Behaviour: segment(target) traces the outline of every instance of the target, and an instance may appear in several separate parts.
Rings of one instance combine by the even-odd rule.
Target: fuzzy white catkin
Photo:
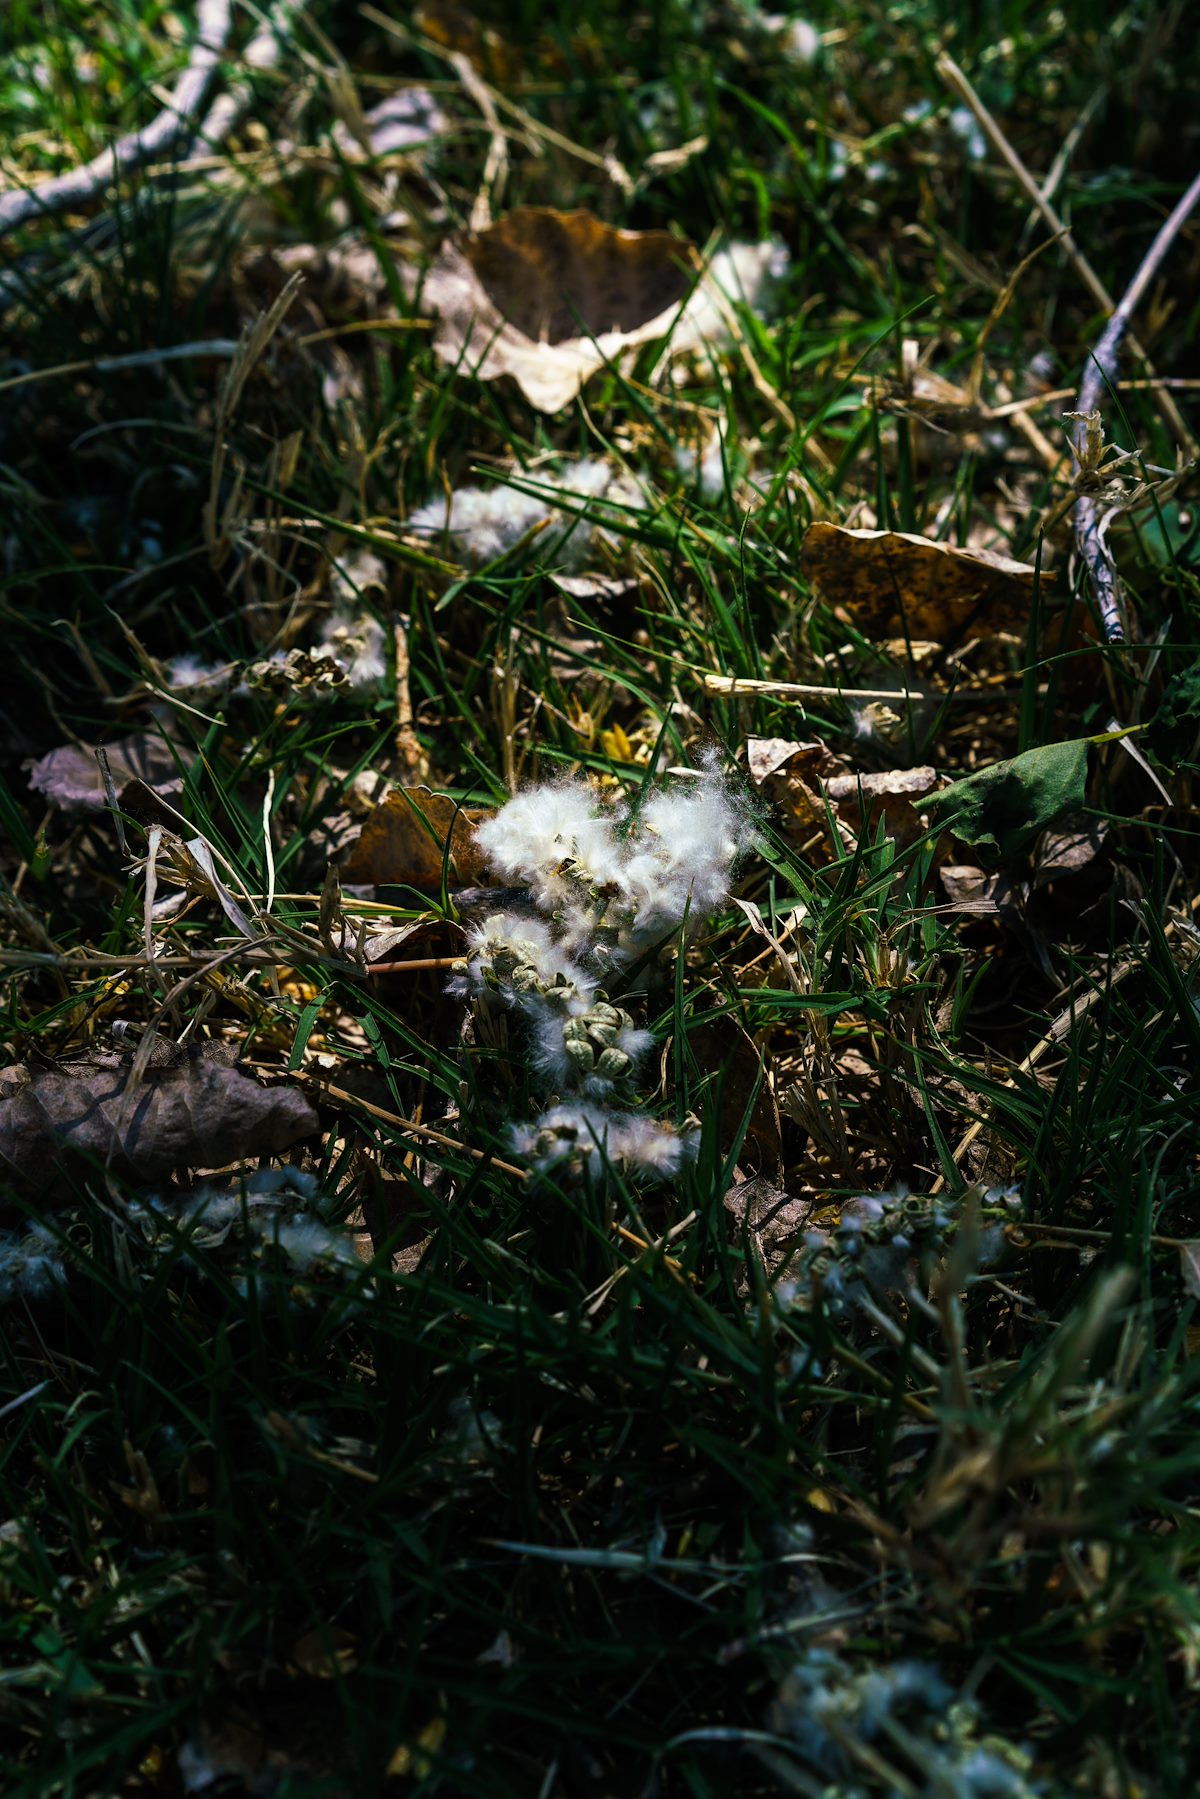
[[[354,1266],[358,1260],[352,1241],[345,1231],[333,1229],[320,1220],[300,1213],[278,1224],[275,1240],[291,1267],[300,1273],[308,1273],[319,1268],[336,1264]]]
[[[608,1111],[596,1105],[578,1103],[557,1105],[542,1113],[532,1124],[511,1125],[509,1135],[511,1148],[543,1172],[571,1155],[594,1181],[602,1178],[606,1163],[622,1168],[626,1173],[653,1181],[671,1179],[695,1155],[698,1138],[694,1131],[676,1132],[670,1126],[641,1114]]]
[[[459,993],[480,992],[493,983],[484,980],[484,968],[490,970],[501,994],[510,1001],[518,998],[504,970],[516,964],[534,970],[544,985],[558,984],[575,989],[575,1000],[569,1009],[586,1006],[594,993],[595,981],[571,960],[542,919],[510,912],[493,914],[466,930],[466,971],[452,980],[448,990]]]
[[[235,666],[228,663],[205,663],[197,656],[186,654],[175,658],[166,665],[167,684],[173,692],[185,693],[193,698],[219,694],[228,687],[235,672]]]
[[[538,905],[549,912],[571,900],[577,884],[562,872],[564,863],[571,862],[583,880],[600,887],[618,878],[623,858],[611,815],[599,814],[593,792],[584,785],[567,783],[525,790],[477,829],[476,842],[498,873],[511,883],[529,886]]]
[[[716,770],[710,769],[690,789],[655,792],[634,820],[601,810],[591,790],[577,783],[535,788],[517,796],[478,829],[475,840],[506,881],[527,885],[540,909],[560,913],[560,934],[580,956],[601,917],[619,930],[616,946],[609,945],[609,961],[627,958],[688,920],[693,928],[725,902],[736,856],[749,846],[752,834]],[[602,897],[589,905],[592,892]]]
[[[731,869],[740,851],[748,845],[749,831],[722,783],[711,774],[683,794],[659,792],[648,801],[639,821],[638,848],[623,868],[623,892],[631,911],[630,936],[633,947],[640,947],[678,927],[687,916],[693,928],[719,908],[728,897]]]
[[[40,1300],[65,1283],[66,1275],[60,1247],[48,1230],[36,1224],[26,1232],[0,1232],[0,1305],[13,1299]]]
[[[478,828],[476,842],[502,880],[525,887],[543,919],[514,912],[496,913],[467,931],[467,953],[450,990],[470,997],[489,992],[525,1014],[530,1068],[553,1101],[533,1122],[509,1126],[510,1147],[541,1171],[580,1170],[598,1181],[610,1165],[641,1181],[670,1180],[695,1155],[699,1136],[619,1105],[629,1103],[627,1084],[653,1046],[653,1034],[603,997],[599,981],[686,924],[694,928],[727,901],[735,859],[752,841],[752,831],[712,760],[693,784],[654,791],[640,808],[608,808],[586,782],[561,782],[524,791]]]
[[[434,540],[448,538],[451,551],[473,566],[489,563],[508,551],[537,524],[552,520],[538,542],[538,559],[576,573],[585,568],[596,552],[598,538],[614,542],[613,532],[604,527],[621,524],[622,513],[644,507],[643,495],[630,479],[606,461],[586,457],[556,472],[511,470],[524,483],[551,490],[545,494],[526,493],[500,482],[489,487],[467,486],[433,500],[413,512],[406,523],[410,534]],[[583,517],[581,502],[596,502],[593,510]],[[557,494],[563,495],[564,505],[556,504]]]
[[[710,259],[703,280],[695,287],[671,340],[675,350],[721,347],[730,341],[729,307],[743,306],[760,318],[765,318],[771,308],[775,288],[790,266],[790,255],[781,239],[771,239],[758,243],[732,243],[717,251]]]

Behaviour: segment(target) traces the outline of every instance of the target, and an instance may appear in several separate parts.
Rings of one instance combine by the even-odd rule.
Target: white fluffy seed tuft
[[[509,1126],[510,1147],[537,1168],[599,1179],[610,1165],[639,1180],[668,1180],[677,1175],[696,1152],[697,1132],[682,1131],[629,1108],[632,1083],[654,1044],[653,1035],[620,1006],[610,1003],[600,982],[681,930],[693,930],[728,901],[734,863],[752,841],[752,830],[713,759],[693,782],[654,791],[642,806],[610,807],[583,781],[549,784],[520,793],[477,829],[476,842],[503,881],[526,887],[537,913],[497,912],[467,930],[466,952],[449,989],[483,1005],[489,995],[525,1015],[530,1068],[550,1102],[535,1120]]]
[[[439,496],[411,514],[406,524],[410,534],[431,540],[432,548],[445,539],[453,554],[472,567],[490,563],[508,551],[537,525],[547,525],[538,541],[539,559],[577,573],[589,565],[601,541],[615,546],[624,514],[645,507],[640,489],[620,471],[601,459],[585,458],[557,472],[512,470],[521,480],[546,491],[535,494],[499,483],[488,487],[461,487],[448,496]]]
[[[533,1163],[540,1173],[572,1166],[596,1181],[610,1165],[629,1175],[652,1181],[670,1180],[695,1156],[699,1135],[694,1131],[679,1132],[664,1123],[639,1114],[608,1111],[594,1104],[576,1103],[555,1106],[542,1113],[533,1123],[510,1126],[509,1147]]]

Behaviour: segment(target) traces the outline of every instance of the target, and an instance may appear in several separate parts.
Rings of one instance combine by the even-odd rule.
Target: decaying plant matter
[[[1183,9],[847,8],[803,19],[735,0],[705,7],[404,8],[13,0],[0,33],[0,590],[8,667],[0,708],[0,1785],[7,1792],[396,1795],[1048,1799],[1190,1793],[1200,1756],[1197,1102],[1200,551],[1193,423],[1194,125]]]

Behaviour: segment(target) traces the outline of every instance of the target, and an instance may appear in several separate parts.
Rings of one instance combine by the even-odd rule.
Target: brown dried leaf
[[[920,766],[911,769],[840,775],[827,779],[824,784],[826,796],[833,802],[839,817],[857,837],[861,833],[864,807],[871,825],[884,819],[888,835],[902,848],[922,837],[926,828],[919,809],[919,801],[943,785],[942,778],[932,766]]]
[[[270,1088],[210,1058],[198,1054],[169,1067],[149,1067],[136,1087],[129,1088],[130,1064],[115,1056],[101,1056],[57,1069],[16,1072],[28,1076],[0,1105],[0,1170],[19,1183],[46,1191],[72,1153],[91,1156],[119,1175],[146,1181],[163,1178],[179,1167],[219,1167],[260,1155],[278,1155],[319,1128],[317,1114],[298,1091],[285,1087]]]
[[[1005,631],[1026,631],[1036,571],[1033,567],[989,551],[966,549],[906,533],[847,528],[817,521],[807,529],[800,561],[805,578],[865,636],[874,639],[900,634],[947,643]],[[1052,578],[1043,571],[1043,590]]]
[[[609,227],[588,212],[522,207],[486,229],[443,244],[426,280],[423,299],[440,320],[433,346],[441,361],[466,368],[485,381],[512,374],[532,406],[555,413],[573,400],[590,374],[640,345],[666,334],[696,278],[692,246],[663,231],[636,232]]]
[[[783,832],[808,856],[827,862],[840,852],[831,841],[830,823],[820,793],[821,779],[843,772],[845,766],[822,742],[790,742],[780,739],[749,739],[747,746],[748,765],[752,780],[778,809]],[[842,848],[853,847],[848,833],[842,832]]]
[[[30,766],[29,785],[52,805],[67,812],[103,811],[108,803],[104,781],[94,747],[86,745],[67,745],[54,749]],[[128,784],[137,779],[161,797],[180,793],[184,782],[168,744],[159,736],[137,734],[104,747],[117,794]]]
[[[854,772],[821,741],[797,742],[776,738],[752,738],[747,741],[747,766],[752,780],[781,811],[784,831],[810,855],[817,854],[827,859],[834,853],[825,802],[829,803],[844,846],[851,848],[863,830],[863,807],[872,826],[884,819],[888,834],[903,848],[925,832],[918,802],[943,784],[936,770],[930,766],[865,773]]]
[[[814,774],[839,770],[844,766],[820,741],[802,742],[777,738],[752,738],[747,739],[747,766],[750,777],[756,786],[763,786],[770,777],[791,768]]]
[[[953,910],[964,915],[997,916],[1010,923],[1021,922],[1028,896],[1027,883],[1017,881],[1003,871],[985,871],[973,865],[947,863],[939,869],[939,875]]]
[[[1079,873],[1093,863],[1103,850],[1108,829],[1104,821],[1081,817],[1073,819],[1069,818],[1043,832],[1034,846],[1032,885],[1037,890],[1067,875]]]
[[[354,1634],[336,1625],[331,1625],[324,1628],[316,1628],[304,1634],[293,1644],[289,1660],[292,1667],[298,1672],[311,1678],[330,1680],[353,1671],[357,1664],[358,1645]]]
[[[447,841],[451,846],[449,873],[453,885],[481,884],[486,877],[484,860],[473,842],[473,828],[491,813],[485,809],[464,809],[446,795],[438,794],[423,786],[409,789],[394,788],[371,813],[339,871],[344,884],[401,885],[432,892],[440,891]]]
[[[759,1175],[735,1184],[726,1194],[723,1202],[732,1236],[738,1241],[746,1233],[754,1242],[768,1275],[774,1276],[781,1272],[809,1228],[814,1209],[812,1196],[796,1198],[764,1176]]]

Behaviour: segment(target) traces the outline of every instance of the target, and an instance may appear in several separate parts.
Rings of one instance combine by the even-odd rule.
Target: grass
[[[247,1196],[225,1235],[186,1222],[178,1180],[150,1189],[78,1163],[56,1200],[13,1187],[0,1257],[0,1761],[6,1793],[534,1794],[1190,1794],[1200,1751],[1196,1286],[1195,709],[1200,603],[1190,480],[1171,482],[1177,447],[1144,385],[1111,398],[1108,434],[1139,457],[1155,492],[1111,537],[1141,628],[1128,647],[1068,635],[1066,598],[1087,593],[1060,522],[1069,473],[1010,421],[981,422],[962,399],[981,340],[985,403],[1076,385],[1103,320],[1056,247],[1036,258],[983,338],[1006,281],[1041,237],[1004,168],[971,156],[933,63],[946,46],[1039,175],[1092,104],[1055,199],[1103,281],[1119,294],[1192,171],[1188,39],[1177,14],[1097,9],[854,7],[826,18],[821,62],[798,69],[743,9],[658,5],[624,17],[586,3],[405,18],[313,5],[231,140],[196,164],[143,170],[91,212],[28,226],[4,242],[0,470],[6,514],[0,597],[8,655],[0,770],[7,1061],[35,1066],[134,1044],[155,1015],[168,1035],[225,1042],[271,1081],[323,1075],[322,1135],[299,1152],[320,1218],[353,1231],[366,1259],[295,1265]],[[328,851],[364,770],[488,806],[522,783],[573,771],[625,790],[714,746],[733,769],[751,736],[818,742],[863,776],[927,763],[950,781],[1026,750],[1106,733],[1113,719],[1140,732],[1090,750],[1086,816],[1104,846],[1078,871],[1050,869],[1045,840],[1008,856],[996,911],[955,910],[941,867],[988,861],[961,841],[800,815],[743,780],[759,833],[736,890],[787,945],[790,971],[738,906],[631,979],[665,1052],[655,1110],[702,1122],[697,1161],[664,1192],[527,1180],[508,1168],[502,1119],[537,1111],[533,1077],[505,1043],[465,1045],[438,969],[364,979],[339,923],[414,923],[396,958],[453,955],[454,882],[334,893]],[[553,417],[438,360],[407,277],[473,209],[489,134],[447,54],[460,48],[507,103],[507,206],[588,206],[616,225],[786,242],[791,265],[770,309],[674,387],[654,345]],[[8,9],[0,53],[6,179],[72,167],[151,116],[184,55],[190,13],[73,3]],[[803,576],[803,534],[815,516],[1054,562],[1026,617],[926,657],[833,609]],[[27,759],[145,729],[169,735],[183,788],[171,798],[248,910],[269,911],[288,962],[255,968],[209,888],[157,933],[164,953],[230,958],[195,977],[142,964],[147,821],[61,813],[28,788]],[[406,542],[402,521],[442,489],[497,479],[536,492],[550,455],[612,455],[641,483],[647,504],[613,512],[602,563],[637,578],[618,593],[563,594],[536,533],[484,568],[459,568],[452,544]],[[382,560],[362,599],[408,657],[376,690],[267,686],[186,706],[164,693],[163,664],[181,653],[244,666],[320,635],[335,560],[365,549]],[[913,1260],[846,1304],[817,1240],[859,1194],[906,1193]],[[333,139],[336,120],[410,82],[428,83],[448,123],[416,160],[351,161]],[[1136,324],[1161,376],[1195,379],[1194,226]],[[836,689],[929,683],[938,703],[878,729]],[[675,465],[719,418],[726,438],[723,488],[704,497]],[[230,352],[297,263],[303,292],[250,360]],[[814,701],[707,691],[704,671],[827,688]],[[63,1281],[21,1274],[21,1239],[40,1217]],[[959,399],[914,391],[906,339]],[[1029,415],[1055,451],[1064,400]]]

